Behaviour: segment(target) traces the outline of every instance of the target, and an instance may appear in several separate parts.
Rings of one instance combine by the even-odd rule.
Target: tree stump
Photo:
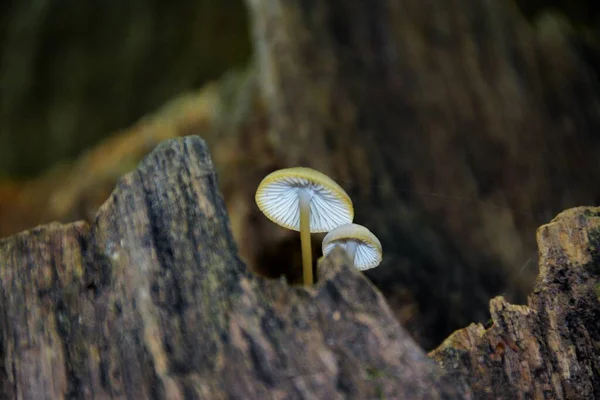
[[[102,398],[159,399],[374,399],[378,398],[467,399],[461,387],[456,387],[396,321],[382,294],[360,273],[351,267],[344,253],[334,252],[320,263],[320,282],[311,288],[293,287],[282,280],[269,280],[255,276],[240,262],[207,147],[197,136],[165,141],[132,172],[123,177],[92,223],[50,224],[0,240],[0,398],[12,399]]]
[[[540,251],[540,272],[527,306],[509,304],[502,296],[491,300],[492,325],[486,329],[482,324],[473,324],[452,334],[442,345],[429,354],[453,375],[453,380],[473,389],[469,392],[476,399],[510,400],[515,399],[600,399],[600,208],[581,207],[563,212],[550,223],[541,227],[537,235]]]
[[[382,266],[366,274],[383,291],[402,323],[425,348],[434,348],[452,331],[473,321],[485,322],[489,298],[504,293],[509,300],[524,302],[536,275],[535,229],[566,208],[598,202],[600,142],[596,133],[600,124],[600,91],[596,75],[577,52],[577,42],[569,33],[569,26],[550,14],[531,24],[511,2],[471,0],[436,1],[351,0],[246,0],[251,12],[258,87],[268,119],[265,135],[258,131],[239,148],[250,148],[247,142],[262,142],[265,150],[255,152],[255,163],[264,171],[264,154],[271,154],[271,168],[304,165],[321,170],[342,184],[355,202],[356,220],[378,234],[386,254]],[[272,241],[261,251],[259,239],[276,237],[249,212],[246,235],[248,254],[244,254],[253,265],[264,266],[264,254],[273,248]],[[256,187],[255,177],[244,177],[236,187]],[[282,238],[280,248],[288,248]]]
[[[433,349],[455,329],[488,319],[488,299],[501,293],[510,301],[523,303],[537,274],[534,230],[567,207],[598,203],[597,183],[600,179],[598,128],[600,124],[598,79],[579,52],[577,39],[558,15],[545,15],[530,24],[510,2],[459,0],[441,2],[372,0],[368,4],[354,0],[288,1],[247,0],[253,22],[255,62],[239,80],[222,79],[207,98],[209,107],[176,102],[170,110],[192,108],[186,117],[156,113],[126,133],[128,144],[117,141],[119,157],[107,156],[105,147],[84,158],[66,175],[52,175],[16,191],[13,186],[0,187],[0,236],[6,229],[53,220],[67,221],[92,217],[121,172],[127,169],[161,137],[201,132],[214,154],[240,254],[250,268],[270,276],[293,275],[299,247],[296,234],[273,226],[254,208],[253,195],[261,179],[274,169],[302,164],[323,170],[348,190],[356,204],[357,222],[366,225],[381,238],[386,254],[383,266],[366,274],[385,295],[397,318],[425,349]],[[39,123],[49,119],[16,117],[15,122],[30,124],[39,133]],[[98,127],[102,124],[85,112],[78,113],[80,122]],[[18,13],[26,12],[31,2],[26,2],[13,9]],[[20,61],[8,58],[8,73]],[[78,97],[81,93],[67,90],[59,95]],[[28,92],[26,97],[38,102],[37,92]],[[32,155],[30,139],[22,145]],[[86,104],[78,100],[55,105]],[[320,236],[314,235],[314,249],[318,248]],[[139,103],[120,96],[128,105]],[[160,20],[161,13],[149,12]],[[6,154],[0,161],[11,162]]]
[[[100,398],[212,399],[379,398],[442,399],[589,399],[600,395],[600,208],[569,209],[538,231],[540,274],[527,306],[511,305],[501,297],[491,300],[492,326],[474,324],[451,335],[440,347],[430,353],[434,363],[399,324],[381,293],[360,273],[351,267],[345,254],[337,250],[319,261],[319,281],[312,287],[291,286],[283,279],[265,279],[254,274],[240,261],[207,147],[197,136],[165,141],[132,172],[123,177],[92,223],[50,224],[0,240],[0,397],[9,399]]]

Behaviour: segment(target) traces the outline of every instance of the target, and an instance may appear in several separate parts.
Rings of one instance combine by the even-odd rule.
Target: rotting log
[[[463,384],[476,399],[512,400],[517,399],[600,399],[600,208],[581,207],[562,212],[550,223],[539,228],[537,235],[540,257],[540,272],[533,292],[529,298],[527,306],[510,304],[502,297],[493,298],[490,305],[493,324],[486,329],[482,324],[473,324],[452,334],[444,343],[429,354],[452,375],[455,382]]]
[[[337,251],[321,261],[319,283],[309,288],[289,286],[284,280],[269,280],[253,275],[239,259],[207,147],[200,138],[194,136],[166,141],[142,161],[137,169],[123,177],[92,223],[47,224],[0,241],[0,397],[10,399],[102,398],[169,399],[197,398],[208,399],[343,399],[407,398],[414,399],[468,399],[399,325],[380,292],[360,273],[349,266],[345,255]]]

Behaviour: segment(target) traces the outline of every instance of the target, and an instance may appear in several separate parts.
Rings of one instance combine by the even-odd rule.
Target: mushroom
[[[365,227],[354,223],[350,223],[338,227],[329,232],[323,239],[322,248],[323,254],[326,255],[336,246],[340,246],[345,249],[350,259],[356,268],[362,271],[376,267],[382,262],[382,249],[381,244],[377,237]]]
[[[312,269],[312,254],[310,240],[310,233],[321,232],[327,232],[341,225],[352,223],[354,212],[352,202],[348,195],[339,185],[326,175],[313,169],[301,167],[283,169],[273,172],[265,177],[258,187],[255,197],[256,203],[265,216],[275,223],[283,227],[300,232],[303,267],[303,280],[306,285],[313,284]]]

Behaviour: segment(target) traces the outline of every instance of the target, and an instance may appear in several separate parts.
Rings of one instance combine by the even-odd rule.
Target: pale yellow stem
[[[303,275],[304,285],[313,285],[312,256],[310,232],[310,193],[306,190],[302,190],[299,197],[300,215],[300,231],[302,254]]]
[[[358,244],[356,240],[349,240],[346,244],[346,251],[352,263],[354,263],[355,259],[356,250],[358,246]]]

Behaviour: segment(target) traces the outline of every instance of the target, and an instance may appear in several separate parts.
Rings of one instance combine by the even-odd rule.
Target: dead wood
[[[74,398],[233,399],[343,399],[407,398],[416,399],[460,399],[465,397],[398,324],[383,297],[359,272],[349,267],[345,255],[336,252],[321,262],[320,282],[312,288],[292,287],[282,280],[269,280],[252,275],[239,259],[207,147],[197,136],[166,141],[147,157],[136,170],[123,177],[106,203],[101,207],[93,223],[50,224],[0,240],[0,397],[12,399]]]
[[[438,348],[429,354],[451,373],[455,381],[471,387],[475,399],[600,399],[600,208],[581,207],[565,211],[548,224],[541,227],[537,235],[540,257],[540,272],[527,306],[509,304],[502,296],[491,300],[491,326],[486,329],[482,324],[474,324],[453,334]]]

